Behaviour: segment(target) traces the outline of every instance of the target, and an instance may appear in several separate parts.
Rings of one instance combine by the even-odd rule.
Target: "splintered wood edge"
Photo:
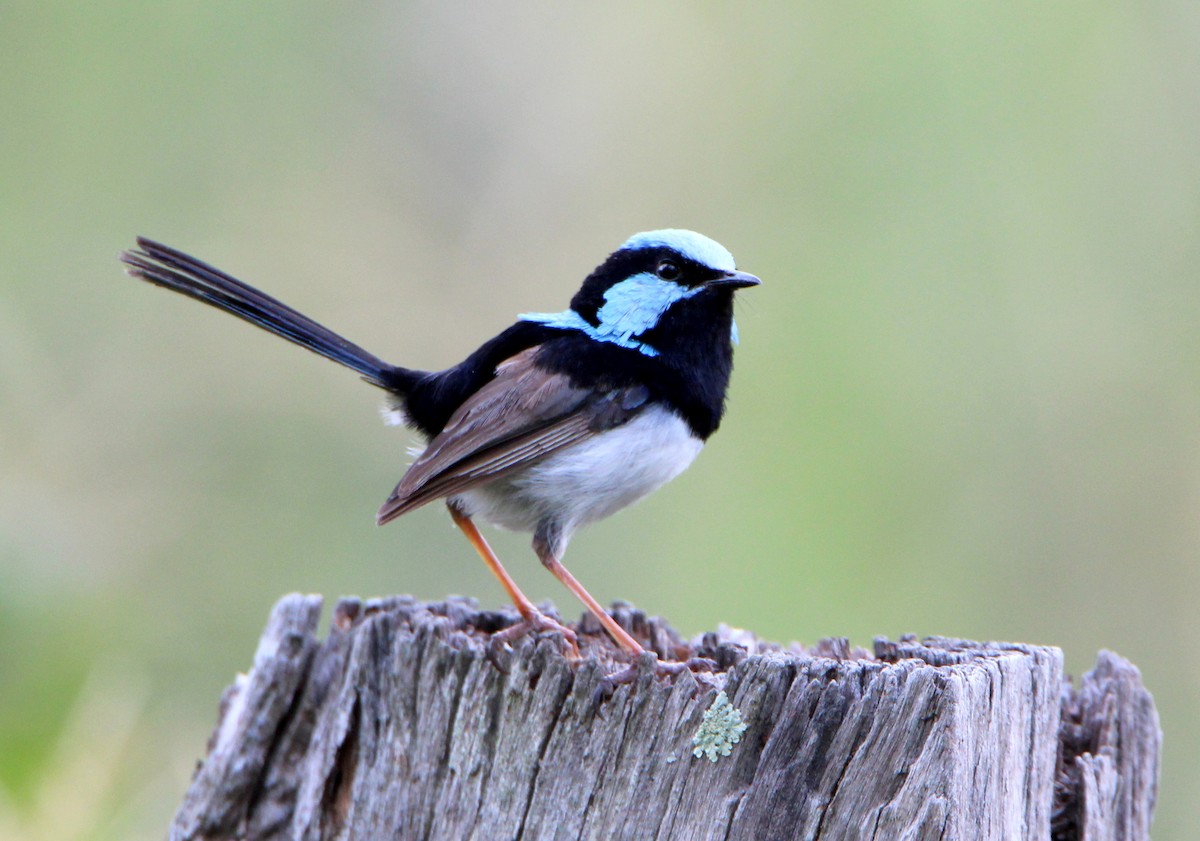
[[[1077,838],[1083,841],[1106,838],[1149,838],[1157,793],[1163,737],[1158,712],[1136,666],[1111,651],[1100,650],[1095,668],[1083,675],[1078,688],[1064,687],[1060,733],[1060,758],[1057,771],[1053,824],[1054,838]]]
[[[720,687],[731,689],[786,669],[796,677],[860,671],[865,676],[902,662],[957,675],[963,699],[1010,681],[1007,703],[1015,701],[1030,743],[1064,741],[1058,768],[1049,754],[1033,760],[1030,784],[1042,777],[1053,780],[1054,802],[1028,802],[1022,820],[1029,826],[1046,826],[1053,816],[1056,832],[1073,826],[1085,840],[1106,821],[1123,820],[1134,833],[1115,837],[1138,838],[1137,827],[1148,827],[1154,803],[1161,736],[1154,704],[1134,667],[1110,652],[1102,652],[1097,666],[1074,691],[1062,682],[1062,654],[1057,648],[1009,643],[983,643],[944,638],[876,639],[873,652],[851,646],[843,639],[824,640],[810,647],[763,642],[750,632],[726,627],[685,640],[661,620],[619,603],[613,610],[616,620],[666,660],[703,656],[716,662],[716,672],[699,683],[686,672],[664,698],[706,697],[696,705],[696,720]],[[485,652],[491,633],[517,621],[513,610],[480,610],[473,600],[458,598],[427,604],[408,597],[339,601],[325,641],[316,638],[323,599],[294,593],[278,601],[264,630],[249,674],[240,676],[222,698],[220,721],[172,827],[171,838],[203,838],[255,831],[261,836],[286,825],[314,827],[348,813],[353,803],[329,803],[328,776],[307,781],[290,763],[321,764],[329,774],[357,759],[342,754],[347,734],[358,725],[358,702],[332,712],[338,680],[365,641],[357,631],[385,617],[392,631],[413,634],[417,642],[436,640],[457,651]],[[513,656],[531,675],[554,674],[566,681],[561,691],[584,700],[623,659],[599,625],[586,616],[576,625],[585,662],[567,668],[554,639],[522,640]],[[1009,722],[977,722],[960,720],[956,739],[967,733],[979,750],[1002,749]],[[338,740],[310,746],[316,717],[334,714]],[[955,818],[936,797],[920,806],[937,821]],[[636,684],[619,691],[635,692],[658,682],[645,662]],[[850,798],[831,798],[826,809],[833,814],[854,808]],[[748,823],[755,820],[753,791],[740,806]],[[777,735],[752,731],[747,736],[765,741]],[[980,668],[992,676],[981,682],[970,675]],[[755,703],[787,704],[784,696]],[[348,785],[334,793],[347,797]],[[324,759],[309,754],[324,749]]]

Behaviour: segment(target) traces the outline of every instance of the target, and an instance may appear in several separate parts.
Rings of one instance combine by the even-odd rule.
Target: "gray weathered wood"
[[[1078,838],[1082,841],[1108,841],[1112,839],[1149,838],[1157,788],[1158,762],[1162,738],[1157,712],[1150,694],[1143,687],[1138,669],[1111,651],[1100,651],[1095,669],[1084,676],[1079,692],[1066,692],[1063,701],[1058,801],[1054,822],[1056,838]]]
[[[295,595],[281,599],[268,622],[250,671],[225,692],[218,727],[171,829],[172,839],[689,839],[1148,839],[1161,740],[1155,708],[1134,667],[1107,651],[1075,691],[1064,681],[1058,648],[940,639],[877,640],[873,654],[830,639],[807,651],[766,644],[747,632],[724,629],[685,643],[663,624],[623,606],[617,619],[665,656],[707,656],[719,664],[713,675],[658,679],[645,661],[636,679],[605,698],[596,691],[619,664],[606,637],[586,618],[579,629],[584,662],[568,663],[554,637],[523,641],[501,671],[486,654],[488,633],[515,621],[510,612],[480,611],[467,599],[425,604],[406,598],[338,604],[327,640],[316,640],[321,598]],[[727,757],[694,757],[692,739],[721,688],[748,726]]]

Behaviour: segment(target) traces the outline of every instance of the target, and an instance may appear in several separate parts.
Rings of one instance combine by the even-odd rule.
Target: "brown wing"
[[[376,519],[381,525],[433,500],[458,493],[528,465],[557,450],[579,442],[603,430],[617,426],[636,415],[648,398],[645,388],[616,389],[603,393],[572,386],[567,376],[545,371],[532,363],[537,349],[532,347],[499,365],[495,378],[465,401],[411,466],[379,511]]]

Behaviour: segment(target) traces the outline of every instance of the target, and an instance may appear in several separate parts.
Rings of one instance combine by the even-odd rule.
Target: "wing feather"
[[[626,421],[639,412],[646,400],[645,389],[614,389],[603,392],[572,386],[568,376],[551,372],[534,364],[537,347],[522,352],[498,366],[494,379],[466,400],[411,466],[377,514],[380,525],[436,499],[452,495],[530,465],[552,453]]]

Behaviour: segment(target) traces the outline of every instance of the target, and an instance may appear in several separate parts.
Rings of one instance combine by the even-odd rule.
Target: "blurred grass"
[[[1140,665],[1163,713],[1166,753],[1156,839],[1190,838],[1200,787],[1197,677],[1178,661],[1200,634],[1194,608],[1200,593],[1200,298],[1200,10],[1191,4],[949,6],[607,4],[602,10],[534,3],[505,9],[460,5],[116,3],[0,5],[0,548],[0,838],[160,838],[213,722],[220,689],[246,664],[271,603],[282,592],[470,594],[495,605],[502,594],[436,509],[378,531],[370,517],[405,465],[404,436],[378,425],[376,396],[342,372],[232,321],[121,278],[114,256],[140,232],[186,248],[279,296],[388,358],[422,368],[451,364],[522,311],[562,307],[583,275],[630,232],[674,224],[713,235],[766,281],[740,304],[741,342],[727,423],[690,472],[655,497],[576,538],[568,563],[601,599],[628,598],[692,633],[725,620],[782,640],[917,632],[1061,644],[1075,674],[1104,646]],[[516,535],[496,542],[529,593],[576,611]],[[88,796],[60,796],[82,778]]]

